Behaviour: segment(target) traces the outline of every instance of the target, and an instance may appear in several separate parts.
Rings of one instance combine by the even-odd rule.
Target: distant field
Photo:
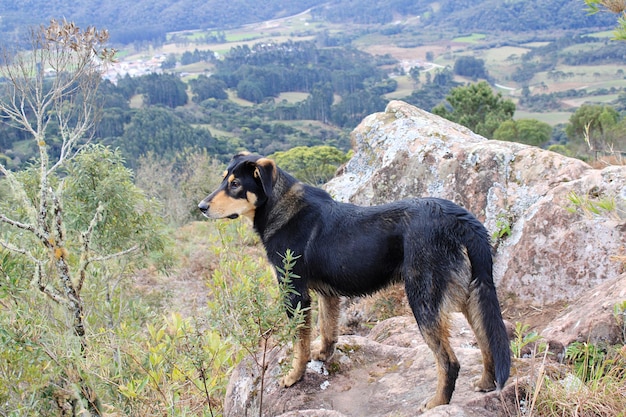
[[[206,124],[197,124],[192,126],[199,128],[203,128],[209,130],[209,131],[213,137],[233,137],[236,135],[231,132],[218,129],[210,125]]]
[[[477,43],[485,39],[487,35],[483,34],[471,34],[473,35],[454,38],[452,41],[454,42],[469,43]]]
[[[129,106],[132,108],[141,108],[143,105],[143,97],[141,94],[137,94],[132,97],[131,97]]]
[[[304,92],[284,92],[279,95],[275,100],[275,102],[280,102],[284,100],[285,100],[290,103],[295,103],[303,101],[309,96],[309,94]]]
[[[613,38],[614,36],[614,32],[612,31],[602,31],[600,32],[596,32],[588,34],[590,36],[602,38]]]
[[[241,106],[251,107],[255,104],[251,102],[243,99],[242,99],[237,96],[236,91],[229,89],[228,88],[227,92],[229,100],[230,100]]]
[[[391,93],[386,94],[384,98],[391,99],[398,99],[403,98],[410,95],[413,91],[415,87],[414,88],[414,83],[410,76],[399,76],[394,78],[398,84],[397,90]]]
[[[289,121],[280,121],[281,124],[287,125],[311,135],[315,135],[321,131],[339,131],[340,129],[323,123],[323,122],[315,120],[293,120]]]
[[[503,61],[513,62],[517,62],[521,56],[530,51],[530,49],[526,48],[510,46],[506,46],[504,47],[500,47],[488,49],[483,52],[481,58],[484,59],[487,65],[491,62],[497,63],[501,63]]]
[[[514,119],[518,120],[521,119],[536,119],[554,126],[558,124],[567,123],[571,117],[572,113],[568,112],[549,112],[543,113],[522,111],[517,109],[514,115]]]
[[[521,56],[535,48],[545,46],[548,42],[531,42],[516,46],[487,47],[495,38],[479,33],[457,37],[418,35],[413,31],[387,36],[371,29],[352,41],[356,47],[374,55],[392,55],[406,70],[415,65],[428,66],[431,74],[447,66],[452,67],[459,56],[470,55],[484,60],[487,70],[504,97],[516,99],[520,96],[522,86],[510,80],[512,74],[521,63]],[[331,35],[352,30],[357,34],[361,25],[351,29],[342,25],[313,21],[309,13],[263,22],[225,31],[226,43],[196,43],[216,32],[206,31],[189,31],[176,34],[186,38],[188,42],[166,43],[158,51],[140,52],[121,51],[118,56],[146,60],[159,53],[181,54],[185,51],[209,49],[223,56],[232,48],[243,45],[251,46],[260,42],[271,42],[280,43],[289,40],[299,41],[315,39],[316,34],[323,30]],[[554,73],[540,72],[529,83],[533,94],[579,89],[590,92],[600,89],[626,88],[625,67],[620,64],[570,66],[560,65],[554,69],[561,74],[555,78]],[[567,122],[572,113],[566,112],[535,113],[517,110],[515,118],[535,118],[553,125]],[[414,88],[413,80],[407,75],[394,78],[398,83],[397,90],[386,95],[386,99],[400,99],[410,95]],[[599,95],[564,100],[565,105],[574,109],[584,103],[609,103],[617,98],[617,94]],[[212,66],[205,62],[177,68],[178,73],[187,73],[189,77],[212,70]],[[276,100],[296,103],[306,99],[309,95],[299,92],[288,92],[280,95]],[[588,43],[571,46],[559,53],[573,53],[593,50],[599,44]],[[253,103],[239,99],[234,91],[229,91],[229,99],[241,105],[250,107]],[[588,34],[597,37],[613,37],[612,30]],[[432,63],[427,62],[426,54],[433,55]],[[472,80],[455,77],[459,81],[466,83]],[[141,105],[140,99],[133,101],[132,105]],[[216,132],[224,137],[226,132]],[[335,103],[341,99],[337,95]],[[426,78],[422,75],[422,83]]]
[[[618,94],[606,94],[608,95],[588,96],[590,97],[566,99],[562,102],[573,107],[579,107],[584,104],[601,104],[599,105],[607,104],[613,102],[618,98]]]

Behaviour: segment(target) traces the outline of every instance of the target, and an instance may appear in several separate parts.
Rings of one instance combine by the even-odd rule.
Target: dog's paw
[[[287,388],[292,386],[303,378],[303,373],[292,370],[280,380],[280,386],[284,388]]]
[[[419,407],[419,411],[423,413],[424,412],[440,405],[444,405],[448,403],[439,399],[435,396],[435,397],[430,398],[423,401]]]
[[[484,376],[475,378],[472,384],[475,392],[490,392],[495,390],[496,386],[495,381],[490,381],[490,378],[485,378]]]
[[[312,358],[315,360],[321,361],[325,362],[329,360],[334,356],[336,343],[333,343],[327,346],[323,347],[321,347],[318,351],[317,349],[312,352]]]
[[[333,357],[335,352],[333,348],[332,350],[328,351],[329,350],[321,350],[312,352],[312,358],[315,360],[325,362],[329,360]]]

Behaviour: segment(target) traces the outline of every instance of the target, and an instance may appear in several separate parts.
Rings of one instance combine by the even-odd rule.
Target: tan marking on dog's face
[[[212,199],[207,212],[207,216],[211,218],[223,218],[230,217],[235,215],[240,216],[244,216],[250,219],[254,218],[256,195],[250,192],[247,193],[246,198],[235,198],[227,194],[226,191],[222,190],[217,193]]]

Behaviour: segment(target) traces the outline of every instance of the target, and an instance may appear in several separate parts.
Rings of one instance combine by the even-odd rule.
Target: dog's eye
[[[233,179],[230,184],[230,188],[234,190],[235,189],[239,188],[241,186],[241,182],[237,179]]]

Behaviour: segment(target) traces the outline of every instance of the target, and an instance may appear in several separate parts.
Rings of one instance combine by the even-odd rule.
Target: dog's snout
[[[204,200],[198,204],[198,207],[201,212],[206,214],[207,211],[209,206],[207,202]]]

